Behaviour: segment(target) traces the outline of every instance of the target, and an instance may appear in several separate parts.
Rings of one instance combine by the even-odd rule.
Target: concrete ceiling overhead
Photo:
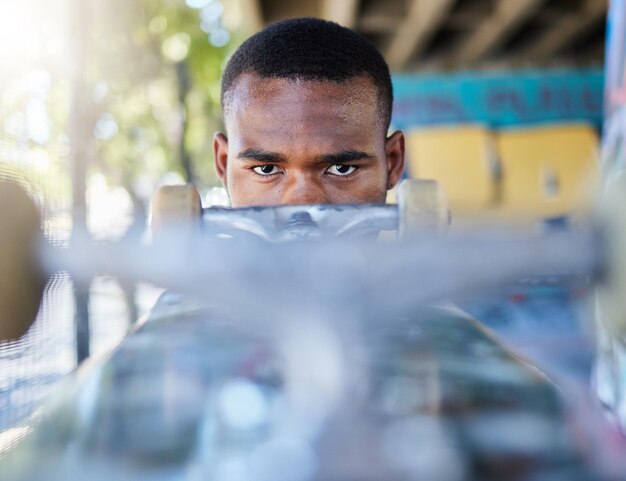
[[[248,14],[255,16],[254,23],[259,27],[287,18],[302,16],[313,16],[332,20],[359,31],[375,44],[384,55],[394,71],[447,71],[455,69],[575,66],[602,65],[604,58],[605,24],[608,5],[608,0],[248,0]]]

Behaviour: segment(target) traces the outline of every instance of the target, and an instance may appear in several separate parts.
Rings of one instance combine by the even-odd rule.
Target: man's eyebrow
[[[345,150],[335,153],[329,154],[325,154],[320,157],[320,162],[335,164],[365,159],[369,159],[374,158],[374,156],[365,152],[361,151],[351,150]]]
[[[278,153],[266,151],[256,148],[248,148],[238,153],[237,158],[245,160],[251,160],[263,162],[269,162],[274,163],[287,162],[284,156]]]

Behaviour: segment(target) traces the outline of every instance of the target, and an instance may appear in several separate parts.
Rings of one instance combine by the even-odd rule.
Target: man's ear
[[[223,185],[227,187],[226,177],[228,160],[228,140],[224,133],[218,132],[214,134],[213,143],[213,147],[215,162],[215,166],[217,174]]]
[[[400,179],[404,171],[405,161],[405,138],[402,131],[396,131],[386,139],[385,151],[388,175],[388,183],[387,188],[388,190],[394,187]]]

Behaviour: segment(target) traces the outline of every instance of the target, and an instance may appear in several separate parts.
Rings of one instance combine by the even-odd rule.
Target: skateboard
[[[477,322],[452,307],[432,305],[421,292],[451,284],[450,277],[434,275],[454,266],[470,269],[476,261],[466,257],[477,241],[447,244],[442,235],[450,219],[437,184],[409,183],[400,192],[398,206],[290,206],[238,209],[202,209],[194,188],[166,189],[157,194],[153,205],[154,245],[151,249],[135,245],[93,246],[86,241],[63,252],[47,246],[41,247],[41,258],[48,258],[42,272],[63,266],[81,276],[104,267],[94,259],[105,255],[109,271],[122,275],[131,270],[140,278],[174,288],[163,295],[145,320],[106,358],[89,361],[60,391],[31,433],[0,461],[0,470],[13,480],[65,479],[332,480],[428,479],[459,480],[611,479],[596,460],[597,448],[578,421],[566,390],[510,351]],[[522,257],[506,267],[507,275],[520,273],[527,252],[534,252],[540,263],[594,270],[596,257],[570,254],[593,244],[584,236],[513,243],[488,243],[480,259],[503,259],[513,251]],[[482,285],[499,276],[475,273],[471,283]],[[373,239],[381,231],[396,233],[399,240]],[[421,272],[434,274],[419,285],[414,278]]]

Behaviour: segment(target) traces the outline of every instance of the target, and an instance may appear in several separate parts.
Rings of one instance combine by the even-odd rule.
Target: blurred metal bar
[[[509,38],[545,4],[546,0],[500,0],[495,6],[493,13],[473,28],[473,32],[463,44],[456,56],[456,62],[462,64],[475,62],[497,49],[501,45]]]
[[[529,42],[529,46],[523,50],[521,57],[534,60],[547,60],[574,39],[581,34],[607,14],[608,4],[607,0],[585,0],[579,9],[571,13],[564,15],[560,21],[533,42]]]
[[[91,133],[88,111],[88,105],[90,97],[84,75],[87,56],[87,43],[89,28],[89,15],[90,0],[73,0],[70,5],[71,25],[69,32],[70,38],[68,43],[73,46],[70,81],[72,94],[68,128],[70,141],[70,162],[72,189],[72,226],[73,234],[85,228],[87,219],[86,208],[86,171],[89,154],[89,141]],[[82,362],[89,354],[90,329],[89,324],[89,282],[75,280],[74,287],[76,343],[76,355],[78,363]]]
[[[327,19],[333,21],[349,28],[354,28],[357,18],[358,12],[360,5],[360,0],[345,0],[341,1],[335,0],[324,0],[322,8],[322,16]]]
[[[385,56],[392,70],[401,70],[414,55],[419,55],[428,42],[441,26],[456,0],[412,0],[407,15],[397,29],[396,33],[385,50]]]

